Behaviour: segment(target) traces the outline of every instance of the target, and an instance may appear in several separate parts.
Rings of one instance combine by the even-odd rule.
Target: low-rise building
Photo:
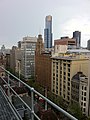
[[[70,103],[71,99],[71,81],[73,76],[79,71],[83,72],[87,77],[88,75],[88,62],[89,60],[81,55],[74,56],[72,55],[73,56],[69,55],[71,56],[67,55],[69,56],[64,56],[52,57],[52,84],[51,88],[53,93],[56,95],[62,96],[65,101],[67,101],[67,103]]]
[[[71,49],[76,48],[76,39],[67,37],[61,37],[61,39],[54,40],[54,45],[55,53],[66,53],[67,51],[67,49]]]
[[[84,72],[78,72],[72,77],[71,84],[71,102],[75,103],[75,102],[79,103],[83,114],[87,115],[88,116],[89,115],[88,110],[89,112],[89,88],[88,77],[87,77],[82,73]]]

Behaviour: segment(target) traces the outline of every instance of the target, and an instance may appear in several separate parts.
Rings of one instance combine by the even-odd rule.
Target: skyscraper
[[[76,47],[79,48],[81,47],[81,33],[82,32],[77,31],[73,32],[73,38],[77,39],[76,40]]]
[[[44,35],[44,44],[45,48],[52,48],[52,17],[53,16],[50,15],[46,16],[45,20],[45,24]]]
[[[87,49],[90,50],[90,40],[88,40],[87,43]]]

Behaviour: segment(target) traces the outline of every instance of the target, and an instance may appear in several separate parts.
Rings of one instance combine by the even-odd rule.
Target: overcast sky
[[[45,20],[45,16],[48,15],[52,15],[53,19],[53,39],[57,39],[61,37],[66,35],[70,37],[72,37],[72,35],[73,31],[77,30],[81,31],[82,38],[81,45],[83,46],[87,46],[87,40],[90,39],[90,0],[0,0],[0,47],[4,44],[6,48],[10,48],[14,45],[17,45],[18,40],[22,40],[22,37],[27,36],[36,36],[40,33],[43,35]]]

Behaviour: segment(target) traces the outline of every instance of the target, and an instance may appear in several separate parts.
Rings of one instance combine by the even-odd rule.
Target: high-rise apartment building
[[[45,23],[44,36],[44,40],[45,48],[52,48],[52,16],[50,15],[48,17],[47,15],[45,19]]]
[[[73,33],[73,38],[77,39],[76,40],[76,44],[77,48],[80,48],[81,46],[81,32],[77,31],[76,31],[74,32]]]

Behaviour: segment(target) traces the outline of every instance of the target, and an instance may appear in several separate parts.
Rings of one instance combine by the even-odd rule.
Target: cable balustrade
[[[34,110],[34,100],[35,102],[34,96],[35,94],[42,98],[42,99],[54,108],[65,115],[68,119],[73,120],[78,120],[76,118],[64,110],[54,103],[44,96],[37,91],[32,87],[31,87],[27,84],[21,80],[11,73],[4,68],[0,66],[0,68],[2,68],[6,73],[8,77],[8,81],[5,80],[3,76],[1,78],[7,86],[8,90],[8,97],[10,101],[10,91],[12,91],[22,102],[30,111],[31,113],[31,120],[34,120],[34,118],[38,118],[36,119],[41,120],[37,115]],[[30,93],[31,93],[31,97],[30,95],[31,99],[31,106],[27,105],[27,104],[15,91],[12,87],[11,85],[10,87],[10,76],[11,76],[20,83],[21,83],[26,87],[28,88]]]

